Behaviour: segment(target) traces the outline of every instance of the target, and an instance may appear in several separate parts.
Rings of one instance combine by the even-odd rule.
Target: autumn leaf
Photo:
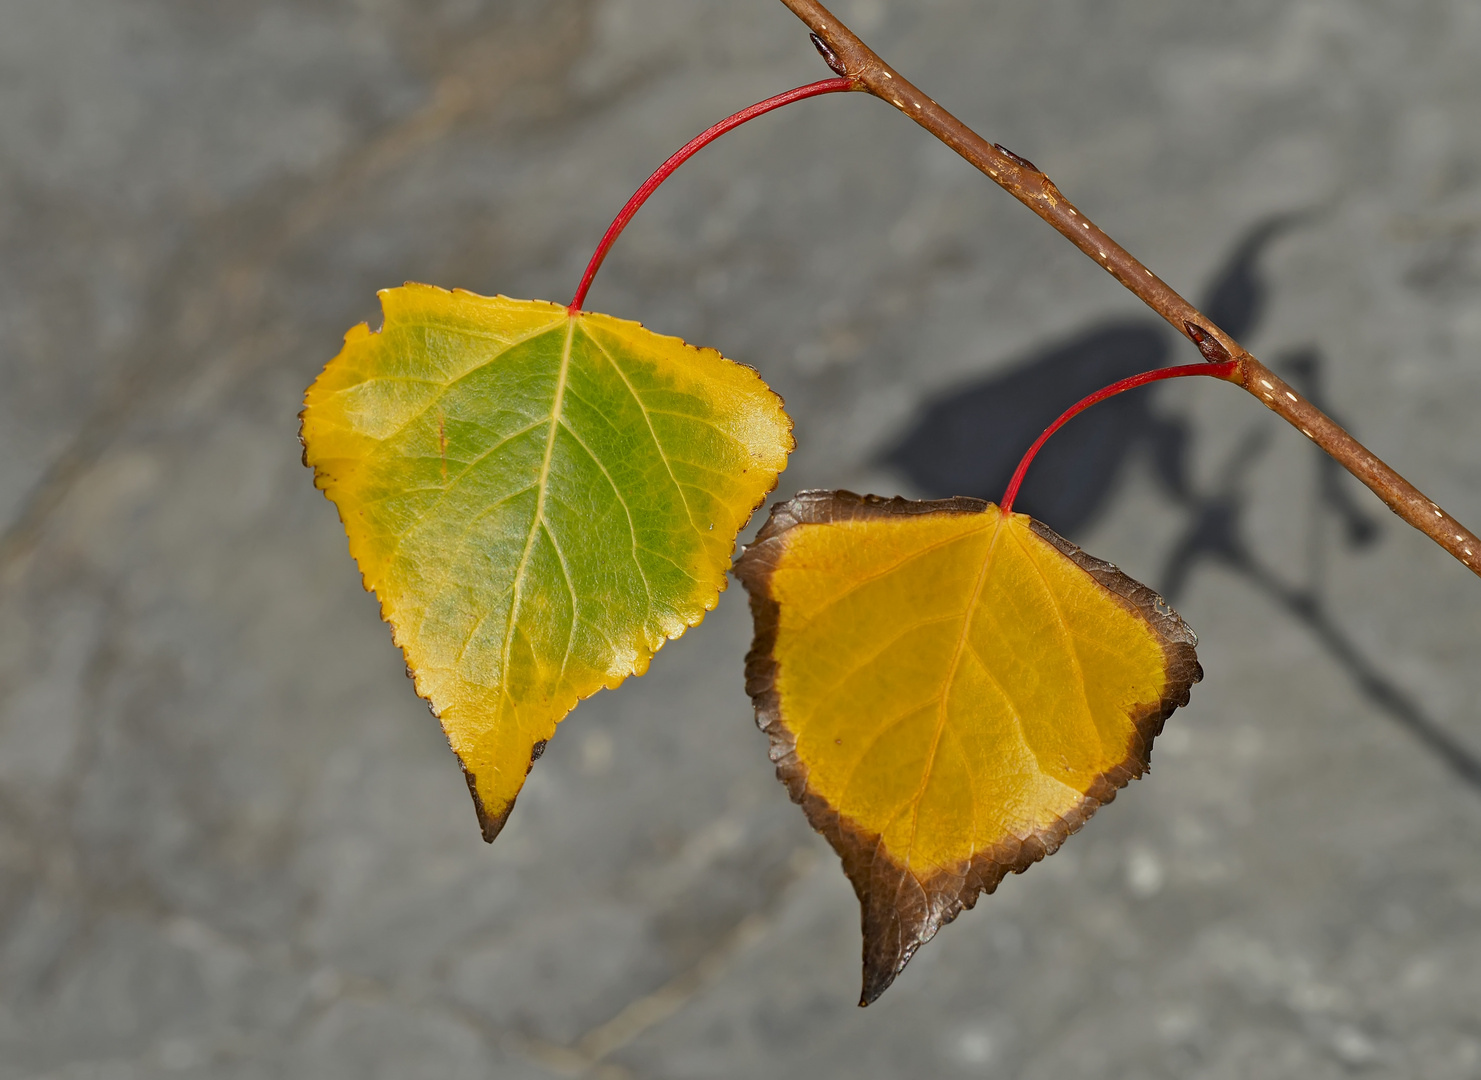
[[[655,650],[698,623],[718,599],[739,529],[774,486],[793,444],[783,405],[753,370],[630,322],[538,301],[521,301],[412,284],[380,293],[385,325],[379,333],[357,325],[307,394],[301,421],[306,463],[338,510],[367,588],[375,591],[420,695],[427,699],[462,764],[488,841],[501,830],[530,767],[559,722],[579,700],[645,671]]]
[[[834,492],[808,492],[775,507],[767,524],[738,561],[735,571],[750,593],[757,634],[747,664],[747,683],[782,782],[839,854],[861,902],[864,943],[863,1005],[878,999],[922,944],[1010,872],[1020,872],[1056,849],[1127,782],[1147,771],[1152,740],[1202,675],[1191,630],[1155,593],[1026,517],[971,498],[918,502]]]

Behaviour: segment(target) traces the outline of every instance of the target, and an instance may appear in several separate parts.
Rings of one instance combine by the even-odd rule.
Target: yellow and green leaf
[[[834,492],[807,492],[774,508],[770,520],[735,566],[750,595],[757,630],[746,677],[781,780],[839,854],[862,904],[864,975],[862,1005],[877,999],[925,941],[1003,879],[1052,853],[1122,786],[1147,770],[1152,741],[1201,675],[1192,631],[1155,593],[1028,518],[973,499],[918,502]]]
[[[363,324],[348,331],[343,349],[308,390],[301,421],[306,463],[339,512],[367,588],[374,590],[419,691],[439,718],[466,774],[486,840],[501,830],[533,760],[577,701],[644,672],[654,651],[700,621],[718,600],[738,531],[775,484],[793,444],[782,402],[751,369],[630,322],[538,301],[521,301],[410,284],[380,293],[385,326],[374,334]]]

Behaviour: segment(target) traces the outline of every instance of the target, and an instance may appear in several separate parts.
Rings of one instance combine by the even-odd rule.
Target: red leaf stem
[[[1204,363],[1152,370],[1118,381],[1086,397],[1067,410],[1045,429],[1022,458],[1009,482],[1000,504],[1002,514],[1006,516],[1010,513],[1029,466],[1041,448],[1056,431],[1076,415],[1101,401],[1133,388],[1157,381],[1192,376],[1210,376],[1227,379],[1237,374],[1239,363],[1231,360],[1219,363]]]
[[[723,135],[749,121],[788,104],[815,96],[860,88],[850,78],[833,78],[796,88],[753,105],[714,125],[693,139],[665,161],[633,195],[612,222],[596,248],[570,306],[572,313],[580,311],[593,280],[610,249],[640,207],[667,178],[700,150]]]

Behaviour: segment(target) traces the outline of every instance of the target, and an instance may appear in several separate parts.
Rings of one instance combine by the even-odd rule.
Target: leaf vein
[[[744,442],[732,432],[713,421],[693,414],[673,410],[655,409],[648,409],[650,415],[660,415],[671,416],[690,421],[709,428],[739,446],[745,446]]]
[[[871,665],[881,656],[892,648],[906,636],[926,626],[954,619],[959,616],[954,612],[946,615],[929,618],[917,621],[908,625],[893,635],[865,658],[847,668],[840,677],[819,688],[816,692],[820,698],[824,698],[857,674]],[[807,715],[807,721],[811,721],[816,715],[817,709],[825,702],[819,701]]]
[[[700,530],[695,520],[686,495],[675,475],[667,454],[654,428],[648,408],[639,395],[626,374],[617,363],[615,357],[597,337],[588,332],[587,336],[598,348],[624,383],[643,416],[656,450],[666,469],[674,486],[680,497],[690,521],[691,527],[697,534]]]
[[[572,604],[572,611],[565,652],[556,679],[557,686],[561,683],[564,677],[574,643],[576,627],[579,615],[579,601],[564,553],[548,521],[542,521],[541,525],[555,552]]]
[[[633,561],[643,582],[647,599],[647,616],[653,613],[653,593],[641,560],[638,556],[639,545],[633,515],[625,497],[603,463],[573,428],[563,421],[561,425],[600,471],[622,507],[628,522],[631,540]]]
[[[1065,618],[1058,599],[1047,577],[1034,554],[1019,536],[1014,538],[1039,577],[1050,602],[1060,634],[1074,667],[1076,682],[1086,713],[1086,717],[1101,746],[1102,760],[1105,754],[1105,749],[1089,698],[1088,689],[1076,639]]]
[[[909,708],[904,712],[894,716],[870,735],[859,755],[850,766],[840,789],[837,808],[840,813],[844,812],[842,808],[859,768],[872,750],[890,732],[919,711],[924,705],[919,703]],[[898,816],[898,812],[886,822],[886,828]],[[883,836],[884,829],[880,829]]]
[[[975,538],[979,534],[975,531],[958,534],[914,551],[891,563],[873,574],[849,578],[853,583],[818,609],[796,628],[796,632],[801,633],[857,591],[896,572],[916,560],[954,543]]]
[[[1000,513],[970,599],[965,610],[962,627],[948,672],[943,682],[939,702],[937,723],[926,759],[926,765],[920,786],[910,802],[912,818],[911,835],[904,857],[905,867],[909,867],[919,827],[919,808],[921,800],[930,783],[941,737],[947,723],[949,697],[963,653],[969,643],[971,623],[997,550],[997,543],[1006,518]]]
[[[499,675],[502,690],[495,714],[495,723],[502,721],[507,690],[509,659],[521,604],[523,584],[538,527],[543,522],[544,504],[558,427],[559,427],[574,338],[575,320],[569,319],[550,419],[550,425],[545,454],[536,487],[537,493],[535,511],[523,552],[514,577],[513,594],[501,652]]]
[[[440,402],[449,390],[463,380],[494,363],[511,350],[557,328],[559,324],[557,320],[508,343],[484,360],[446,381],[441,391],[433,396],[426,406],[379,441],[383,443],[395,438],[424,417]],[[343,393],[350,389],[382,380],[377,375],[351,387],[344,388],[336,393]],[[404,325],[409,329],[427,329],[428,325],[410,323]],[[457,332],[480,337],[485,336],[458,327]],[[455,328],[432,326],[432,328],[453,330]]]
[[[422,511],[406,528],[407,533],[414,530],[432,513],[441,509],[447,495],[481,462],[514,440],[547,422],[546,418],[542,418],[510,434],[468,462],[452,481],[444,486],[403,489],[362,501],[361,506],[371,506],[398,496],[412,493],[441,491],[444,497]],[[415,458],[403,458],[403,460],[442,460],[428,455],[420,455]]]

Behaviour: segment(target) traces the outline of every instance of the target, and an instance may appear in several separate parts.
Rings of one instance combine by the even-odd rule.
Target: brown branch
[[[982,138],[890,67],[817,0],[781,0],[821,41],[820,51],[835,70],[910,117],[1037,214],[1190,340],[1210,359],[1234,358],[1238,365],[1230,380],[1241,386],[1319,446],[1365,484],[1399,516],[1481,576],[1481,541],[1275,374],[1076,209],[1045,174],[1028,161]]]

